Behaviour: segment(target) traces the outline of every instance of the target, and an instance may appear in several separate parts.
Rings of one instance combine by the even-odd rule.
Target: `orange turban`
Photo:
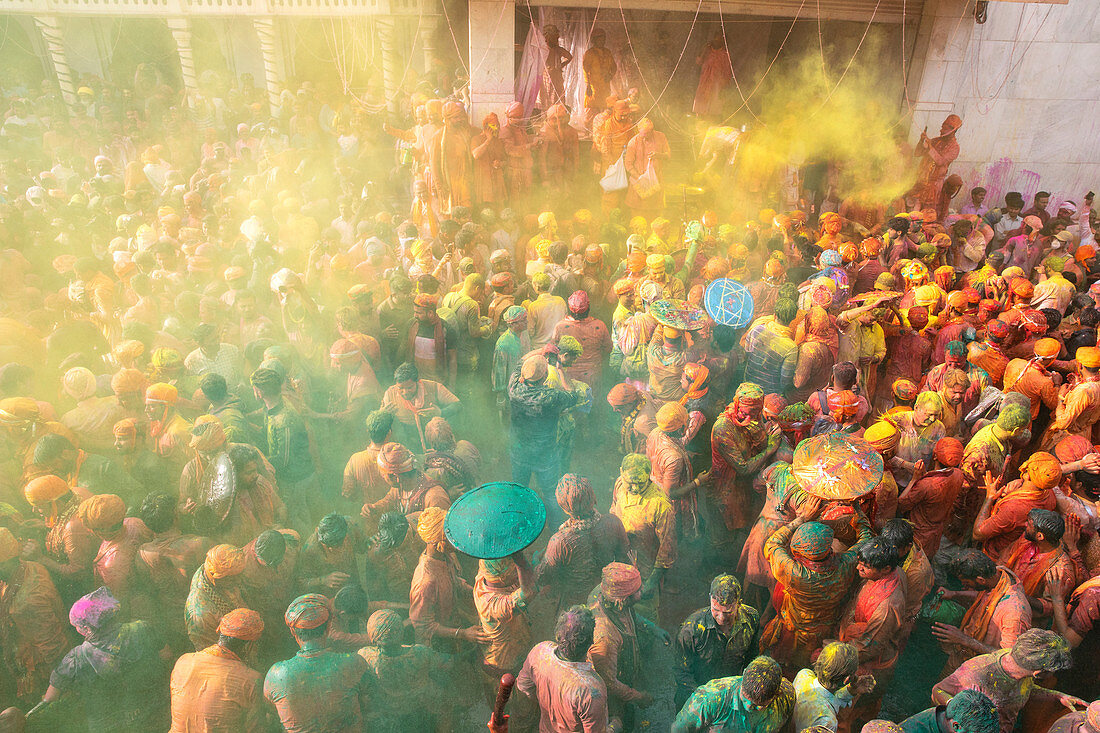
[[[119,496],[112,494],[103,494],[89,497],[80,504],[78,510],[78,515],[88,529],[95,531],[111,529],[121,524],[126,514],[126,504]]]
[[[1054,358],[1059,354],[1061,345],[1056,339],[1050,338],[1042,338],[1035,342],[1034,347],[1034,352],[1037,357],[1046,358]]]
[[[1088,439],[1078,435],[1072,435],[1060,440],[1054,449],[1054,453],[1061,463],[1069,463],[1081,460],[1084,456],[1094,452],[1094,448],[1092,444]]]
[[[255,641],[259,639],[264,629],[264,624],[261,615],[253,610],[245,608],[237,608],[224,615],[218,625],[218,634],[226,637],[248,641]]]
[[[27,501],[33,506],[56,500],[70,492],[71,488],[65,480],[58,476],[52,474],[48,474],[34,478],[24,486],[24,495]]]
[[[0,425],[20,425],[37,420],[41,414],[36,400],[24,397],[13,397],[11,398],[0,399]]]
[[[639,251],[634,251],[627,255],[626,262],[628,271],[634,273],[640,273],[646,266],[646,253]]]
[[[665,432],[672,432],[681,429],[687,423],[688,415],[685,407],[677,402],[670,402],[663,405],[656,413],[656,421],[658,428]]]
[[[122,368],[111,378],[111,386],[116,395],[119,394],[144,391],[146,387],[146,379],[142,372],[133,368]]]
[[[616,385],[608,392],[607,397],[608,402],[613,407],[618,407],[636,404],[642,397],[642,393],[637,388],[630,384],[624,382]]]
[[[835,392],[827,398],[827,402],[830,414],[835,414],[842,418],[846,418],[854,416],[857,412],[859,407],[859,399],[851,390],[843,390]]]
[[[200,452],[209,452],[226,445],[227,439],[222,424],[217,417],[210,415],[204,415],[197,418],[191,431],[190,447]]]
[[[1045,452],[1035,452],[1021,467],[1021,474],[1026,473],[1029,479],[1039,488],[1044,490],[1051,489],[1059,484],[1062,479],[1062,471],[1058,459],[1052,454]]]
[[[148,387],[145,396],[145,402],[151,402],[164,403],[172,405],[176,404],[178,400],[178,392],[176,387],[167,383],[159,382]]]
[[[621,296],[633,291],[635,287],[634,282],[628,279],[623,278],[615,282],[613,286],[613,291],[616,296]]]
[[[115,423],[113,427],[113,434],[118,437],[136,437],[137,433],[137,421],[133,418],[125,418]]]
[[[239,575],[245,568],[245,554],[242,549],[229,544],[221,544],[213,547],[208,551],[204,563],[204,571],[207,577],[213,581],[224,578]]]
[[[433,506],[427,508],[420,513],[416,528],[417,533],[429,548],[444,541],[444,523],[446,515],[446,511],[439,507]]]

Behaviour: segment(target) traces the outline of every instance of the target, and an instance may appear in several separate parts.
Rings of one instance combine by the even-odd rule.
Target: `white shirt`
[[[834,694],[823,688],[811,669],[801,669],[794,679],[793,684],[796,694],[796,702],[793,714],[794,730],[800,731],[815,725],[823,725],[833,731],[837,730],[837,713],[840,709],[850,705],[853,699],[847,687],[843,687]]]

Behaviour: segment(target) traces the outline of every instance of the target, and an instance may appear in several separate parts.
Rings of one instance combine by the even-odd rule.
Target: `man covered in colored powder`
[[[702,733],[706,731],[719,731],[723,733],[778,733],[783,730],[792,714],[796,700],[795,690],[790,682],[783,677],[780,665],[771,657],[761,656],[753,660],[746,668],[743,675],[712,680],[696,689],[676,717],[671,729],[672,733]]]

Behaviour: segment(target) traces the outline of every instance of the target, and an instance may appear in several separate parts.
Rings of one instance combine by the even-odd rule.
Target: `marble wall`
[[[912,141],[926,126],[930,135],[937,134],[944,117],[952,112],[961,116],[964,124],[958,135],[962,154],[951,169],[963,176],[966,191],[978,183],[990,189],[989,199],[1001,203],[1005,191],[1016,190],[1028,195],[1042,189],[1053,192],[1053,203],[1069,198],[1079,203],[1090,188],[1100,191],[1100,3],[1095,0],[1071,0],[1066,4],[989,1],[987,23],[977,24],[974,19],[974,0],[927,0],[918,36],[915,57],[924,59],[919,82],[910,82],[909,99],[913,109]]]

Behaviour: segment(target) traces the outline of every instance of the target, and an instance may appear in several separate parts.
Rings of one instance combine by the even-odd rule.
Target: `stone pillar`
[[[420,25],[419,38],[421,44],[423,56],[424,72],[430,71],[435,55],[435,38],[437,30],[439,26],[439,16],[434,14],[430,14],[426,9],[422,9],[422,14],[419,20]]]
[[[404,66],[396,50],[396,26],[395,19],[391,16],[380,16],[375,21],[381,48],[381,65],[383,94],[387,102],[387,108],[392,112],[396,112],[398,88],[403,81],[399,77]]]
[[[65,51],[63,36],[58,17],[53,15],[36,15],[32,18],[40,33],[47,49],[59,86],[62,98],[67,108],[71,110],[76,101],[73,73],[68,61]]]
[[[198,89],[191,30],[187,18],[168,18],[166,22],[176,44],[180,63],[182,85],[189,98]]]
[[[285,60],[281,42],[275,28],[273,18],[255,18],[253,22],[258,38],[264,65],[264,81],[268,93],[272,114],[277,115],[279,111],[281,84],[285,78]]]
[[[471,109],[470,120],[478,121],[491,111],[502,115],[506,106],[515,99],[514,87],[515,83],[515,0],[469,0],[469,52]]]

